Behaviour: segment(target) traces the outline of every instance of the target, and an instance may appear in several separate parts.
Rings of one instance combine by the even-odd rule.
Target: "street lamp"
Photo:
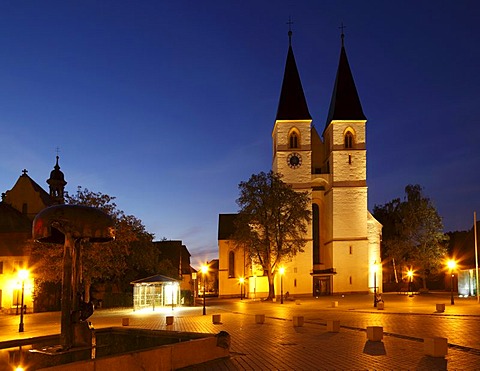
[[[283,276],[285,272],[285,268],[284,267],[280,267],[279,270],[280,275],[281,279],[281,304],[283,304]]]
[[[21,296],[20,320],[19,328],[19,332],[24,332],[24,324],[23,320],[24,308],[24,297],[25,281],[28,277],[28,271],[24,269],[23,269],[18,272],[18,275],[22,283]]]
[[[449,261],[448,259],[447,265],[450,271],[451,279],[451,305],[454,305],[454,275],[453,271],[456,267],[456,263],[455,260],[451,259]]]
[[[240,277],[239,279],[240,289],[240,299],[243,300],[243,289],[244,281],[245,281],[244,277]]]
[[[413,275],[413,270],[411,269],[410,268],[407,272],[407,277],[409,278],[408,287],[409,296],[412,297],[413,297],[412,285]]]
[[[196,302],[197,292],[197,288],[196,284],[197,274],[196,272],[192,272],[191,276],[193,280],[193,306],[195,306]]]
[[[373,264],[373,267],[372,267],[374,275],[374,307],[377,307],[377,298],[376,281],[376,277],[378,266],[376,260]]]
[[[203,315],[206,315],[206,274],[207,274],[209,269],[207,264],[203,265],[202,265],[201,269],[203,277]]]

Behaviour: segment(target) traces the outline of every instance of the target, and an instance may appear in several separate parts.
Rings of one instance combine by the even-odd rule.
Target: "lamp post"
[[[455,260],[451,259],[447,262],[447,265],[450,271],[451,279],[451,305],[454,305],[454,275],[453,270],[455,269],[456,265],[456,264]]]
[[[376,260],[373,264],[374,282],[374,303],[374,307],[377,307],[377,299],[376,282],[376,275],[378,267],[377,268],[377,264]]]
[[[196,284],[197,274],[198,273],[194,272],[193,271],[191,276],[193,280],[193,306],[195,306],[196,302],[197,292],[197,288]]]
[[[413,297],[412,284],[413,274],[413,270],[411,269],[407,271],[407,277],[409,278],[408,287],[409,297]]]
[[[203,279],[203,315],[206,315],[206,275],[208,271],[208,266],[206,263],[204,266],[203,264],[201,268]]]
[[[285,272],[285,268],[284,267],[280,267],[279,271],[281,279],[281,304],[283,304],[283,276]]]
[[[28,271],[24,269],[23,269],[18,272],[19,279],[20,278],[22,283],[21,300],[20,315],[19,332],[24,332],[24,324],[23,320],[24,310],[24,296],[25,280],[27,279],[28,275]]]
[[[240,277],[239,279],[240,289],[240,299],[243,300],[243,289],[244,281],[245,281],[244,277]]]

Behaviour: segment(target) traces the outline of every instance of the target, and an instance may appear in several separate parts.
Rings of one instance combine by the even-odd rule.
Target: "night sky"
[[[446,231],[471,229],[474,210],[480,211],[480,63],[480,6],[478,1],[226,1],[3,1],[0,5],[0,192],[11,189],[24,168],[44,189],[59,147],[61,169],[65,174],[68,193],[75,193],[78,186],[115,196],[118,208],[141,219],[156,238],[181,239],[191,252],[193,266],[217,256],[217,214],[237,212],[238,183],[271,168],[272,145],[271,138],[288,46],[288,18],[292,17],[293,48],[313,122],[323,132],[340,52],[340,25],[344,22],[346,50],[367,120],[367,144],[369,208],[403,196],[406,184],[421,184],[443,218]]]

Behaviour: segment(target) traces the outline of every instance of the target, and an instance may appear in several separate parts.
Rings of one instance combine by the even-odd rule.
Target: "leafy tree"
[[[152,274],[155,270],[158,260],[158,253],[152,243],[153,235],[147,232],[139,219],[131,215],[125,215],[123,211],[119,210],[114,202],[115,198],[105,194],[92,192],[79,186],[77,194],[73,196],[66,195],[66,203],[71,204],[95,207],[100,209],[112,217],[115,221],[116,235],[115,240],[110,242],[101,244],[95,243],[82,242],[82,277],[85,289],[85,301],[89,301],[90,288],[93,283],[106,280],[116,281],[125,285],[142,275]],[[63,247],[58,245],[50,245],[35,243],[32,255],[36,265],[36,272],[43,281],[52,282],[61,282],[62,272]]]
[[[427,274],[438,269],[447,252],[446,245],[448,238],[443,232],[443,225],[442,220],[430,199],[422,194],[422,187],[418,185],[406,185],[405,190],[405,196],[403,201],[396,199],[382,206],[374,206],[374,216],[384,225],[383,232],[383,242],[386,256],[399,263],[408,264],[419,269],[422,276],[423,288],[427,290]]]
[[[294,191],[292,187],[281,180],[281,175],[271,171],[267,173],[262,172],[256,175],[252,175],[248,181],[239,183],[240,196],[237,200],[240,210],[237,218],[234,238],[236,245],[244,248],[248,257],[255,263],[260,265],[267,274],[269,286],[269,294],[267,299],[271,300],[275,295],[274,280],[276,272],[281,263],[289,260],[298,253],[303,251],[306,241],[305,236],[311,217],[309,209],[310,201],[308,193]]]

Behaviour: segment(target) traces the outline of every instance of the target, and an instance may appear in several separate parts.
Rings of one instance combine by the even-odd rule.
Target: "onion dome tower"
[[[50,195],[54,204],[64,204],[64,189],[67,182],[65,181],[63,172],[60,170],[59,161],[59,157],[57,154],[56,159],[56,164],[50,174],[50,178],[46,180],[49,185]]]

